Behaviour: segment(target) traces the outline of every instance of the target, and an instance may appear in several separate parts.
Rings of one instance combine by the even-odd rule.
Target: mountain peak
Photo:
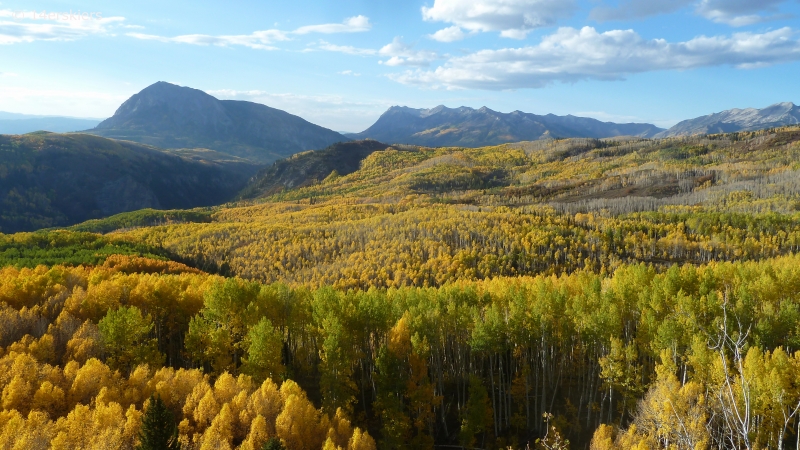
[[[666,131],[659,133],[656,137],[686,136],[700,134],[727,133],[741,131],[751,131],[761,129],[791,125],[800,124],[800,109],[793,102],[780,102],[761,109],[752,108],[738,109],[732,109],[683,121]]]
[[[124,102],[112,117],[102,122],[91,132],[102,136],[139,142],[165,148],[207,148],[261,162],[270,162],[302,151],[324,148],[334,143],[349,140],[338,133],[310,123],[301,118],[267,106],[250,102],[226,100],[221,101],[203,91],[160,81],[147,87]]]

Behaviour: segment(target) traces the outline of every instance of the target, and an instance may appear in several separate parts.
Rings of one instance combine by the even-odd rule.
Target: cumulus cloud
[[[114,28],[124,22],[124,17],[111,17],[105,18],[93,16],[89,18],[74,16],[65,18],[64,14],[54,13],[45,17],[38,16],[34,18],[33,12],[13,12],[9,10],[0,10],[0,45],[5,45],[38,41],[72,41],[95,35],[107,35],[112,33]]]
[[[424,67],[430,65],[431,62],[441,58],[437,53],[425,50],[416,50],[410,45],[404,43],[400,37],[395,37],[393,41],[381,48],[377,53],[382,56],[389,58],[379,63],[389,66],[415,66]]]
[[[138,39],[170,43],[179,43],[197,45],[232,46],[242,46],[255,49],[266,50],[277,50],[273,43],[290,40],[290,35],[304,35],[314,33],[329,34],[363,32],[372,28],[368,17],[360,15],[346,19],[343,23],[335,24],[324,24],[304,26],[289,32],[273,29],[257,31],[247,35],[216,35],[194,34],[169,37],[140,33],[130,33],[126,35]]]
[[[784,62],[800,60],[800,43],[794,30],[785,28],[759,34],[751,33],[737,33],[730,36],[701,36],[685,42],[670,43],[662,39],[646,40],[632,30],[617,30],[600,33],[590,26],[579,29],[565,27],[544,38],[539,45],[495,50],[485,50],[461,57],[455,57],[433,70],[408,71],[391,76],[398,82],[426,87],[455,89],[462,88],[501,90],[524,88],[539,88],[554,82],[575,82],[588,79],[605,80],[619,80],[630,74],[663,70],[680,70],[725,65],[740,68],[751,68]]]
[[[440,42],[452,42],[459,41],[465,38],[466,34],[463,32],[459,26],[453,26],[446,28],[442,29],[428,36],[431,37],[430,38]]]
[[[778,5],[785,2],[785,0],[701,0],[697,7],[697,12],[701,15],[708,19],[718,23],[724,23],[735,27],[744,26],[776,19],[788,17],[785,15],[779,14],[777,8]],[[768,15],[758,14],[762,12],[768,12]]]
[[[435,0],[433,7],[422,7],[423,20],[451,23],[461,28],[475,32],[482,32],[499,31],[502,37],[521,39],[526,37],[528,33],[534,29],[555,24],[559,20],[571,16],[577,7],[575,0]]]

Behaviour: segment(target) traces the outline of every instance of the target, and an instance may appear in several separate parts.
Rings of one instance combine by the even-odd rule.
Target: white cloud
[[[346,19],[343,23],[337,24],[325,24],[304,26],[297,29],[292,33],[303,35],[301,34],[318,33],[327,34],[344,33],[365,32],[370,30],[372,26],[368,17],[361,15]]]
[[[117,17],[81,19],[70,19],[62,20],[63,15],[55,13],[54,18],[40,18],[34,19],[32,13],[13,12],[8,10],[0,10],[0,26],[0,45],[23,43],[28,43],[36,41],[72,41],[95,35],[108,35],[112,33],[113,29],[124,21],[124,17]]]
[[[463,32],[459,26],[453,26],[446,28],[442,29],[428,36],[431,37],[430,38],[440,42],[452,42],[459,41],[465,38],[466,34]]]
[[[271,45],[275,42],[289,40],[285,33],[278,30],[266,30],[255,32],[249,35],[228,35],[216,36],[197,34],[172,37],[165,37],[140,33],[127,33],[127,36],[143,40],[150,40],[168,43],[179,43],[205,46],[209,45],[220,46],[232,46],[237,45],[255,49],[266,50],[273,50],[278,49]]]
[[[353,76],[357,77],[361,76],[361,73],[358,73],[351,70],[344,70],[346,71],[342,71],[338,72],[338,74],[348,76]]]
[[[533,29],[552,25],[561,19],[570,17],[577,7],[575,0],[435,0],[433,7],[422,7],[423,19],[429,21],[438,21],[451,23],[461,28],[475,32],[499,31],[503,37],[522,39]]]
[[[277,50],[273,43],[290,40],[289,34],[303,35],[314,33],[320,33],[327,34],[361,32],[367,31],[372,27],[367,17],[361,15],[346,19],[343,23],[335,24],[325,24],[304,26],[289,32],[273,29],[257,31],[247,35],[222,35],[218,36],[201,34],[184,35],[173,37],[169,37],[140,33],[130,33],[126,35],[138,39],[169,43],[179,43],[197,45],[232,46],[242,46],[254,49],[267,50]]]
[[[639,19],[662,14],[666,14],[674,12],[694,2],[696,0],[624,0],[617,7],[612,7],[605,5],[598,6],[591,11],[590,18],[599,21],[607,21],[622,20]]]
[[[738,27],[783,18],[790,17],[779,13],[776,7],[788,0],[623,0],[615,7],[604,5],[598,6],[591,11],[589,18],[600,21],[639,19],[674,12],[694,3],[696,13],[712,21]],[[767,15],[762,15],[763,12],[771,12]]]
[[[697,12],[704,17],[718,23],[724,23],[736,27],[751,25],[753,24],[788,17],[777,13],[777,6],[787,0],[701,0],[697,7]],[[758,13],[767,11],[773,13],[765,16]]]
[[[384,46],[379,50],[336,45],[325,41],[320,41],[305,51],[321,50],[342,53],[359,56],[377,56],[388,59],[378,61],[380,64],[391,66],[407,66],[424,67],[429,66],[431,62],[442,58],[438,53],[427,50],[417,50],[411,45],[404,43],[400,37],[395,37],[392,42]]]
[[[424,67],[430,65],[431,62],[441,58],[437,53],[425,50],[416,50],[411,46],[404,43],[400,37],[395,37],[393,41],[380,49],[378,55],[390,58],[379,63],[389,66],[413,66]]]
[[[360,56],[371,56],[376,55],[378,51],[371,49],[359,48],[351,46],[342,46],[333,44],[323,40],[320,40],[314,47],[310,47],[307,51],[321,50],[342,53]]]
[[[784,28],[760,34],[748,33],[737,33],[730,36],[698,37],[685,42],[670,43],[662,39],[646,40],[632,30],[617,30],[599,33],[592,26],[580,29],[562,28],[545,38],[536,46],[481,51],[465,56],[453,58],[434,70],[417,70],[391,76],[398,82],[426,87],[455,89],[464,88],[499,90],[523,88],[539,88],[556,81],[573,82],[589,79],[604,80],[620,80],[629,74],[665,70],[680,70],[723,65],[746,68],[800,60],[800,42],[791,28]]]
[[[347,100],[343,97],[334,95],[304,95],[288,93],[275,93],[259,90],[236,90],[224,89],[222,90],[210,90],[206,92],[220,99],[245,100],[260,103],[295,114],[311,122],[337,131],[358,132],[370,127],[380,115],[394,103],[387,101],[354,102]]]

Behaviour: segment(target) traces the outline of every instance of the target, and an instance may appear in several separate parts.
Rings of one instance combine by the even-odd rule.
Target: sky
[[[617,122],[648,122],[667,128],[682,120],[732,108],[763,107],[780,102],[800,102],[800,0],[431,0],[153,1],[0,1],[0,111],[29,114],[108,118],[125,99],[159,80],[203,90],[218,98],[252,101],[279,108],[336,131],[357,132],[368,128],[390,105],[430,108],[439,105],[485,107],[502,112],[521,111],[539,114],[576,115]]]

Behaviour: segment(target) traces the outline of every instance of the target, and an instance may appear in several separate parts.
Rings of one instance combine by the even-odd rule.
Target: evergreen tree
[[[181,445],[178,439],[178,431],[174,421],[173,415],[163,402],[159,396],[151,395],[148,406],[142,419],[142,426],[139,437],[140,443],[136,450],[181,450]]]
[[[274,437],[272,438],[271,438],[266,442],[262,448],[262,450],[285,450],[285,448],[281,442],[280,439]]]

